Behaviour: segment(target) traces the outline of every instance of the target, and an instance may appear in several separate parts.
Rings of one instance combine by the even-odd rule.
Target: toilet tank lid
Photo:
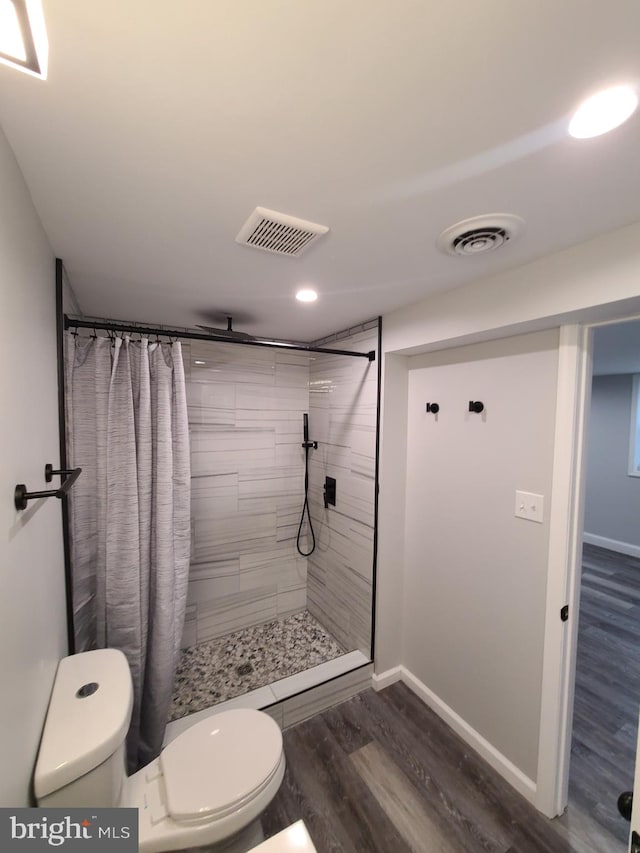
[[[34,789],[37,800],[66,785],[92,770],[112,755],[125,740],[130,721],[133,701],[132,681],[127,659],[121,651],[114,649],[101,649],[64,657],[59,663],[54,682],[34,775]]]

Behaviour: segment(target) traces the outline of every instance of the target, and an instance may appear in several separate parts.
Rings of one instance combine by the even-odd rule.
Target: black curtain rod
[[[225,336],[223,332],[220,335],[149,327],[138,325],[71,319],[65,314],[64,321],[65,329],[77,328],[126,333],[137,333],[142,335],[161,336],[178,338],[239,344],[272,348],[284,348],[306,352],[359,357],[367,358],[370,362],[375,360],[375,350],[364,352],[318,347],[311,345],[269,340],[235,338]]]

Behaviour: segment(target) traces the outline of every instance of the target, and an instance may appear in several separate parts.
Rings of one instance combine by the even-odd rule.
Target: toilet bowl
[[[125,767],[125,740],[131,716],[133,694],[130,671],[124,654],[111,648],[77,654],[59,661],[35,770],[34,787],[38,805],[45,807],[115,806],[139,808],[139,848],[142,853],[157,853],[189,847],[218,845],[224,850],[235,836],[247,830],[274,797],[284,777],[285,765],[281,731],[273,719],[261,711],[242,709],[218,712],[189,728],[166,746],[157,759],[127,778]]]

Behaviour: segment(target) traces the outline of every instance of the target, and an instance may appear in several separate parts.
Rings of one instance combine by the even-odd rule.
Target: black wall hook
[[[480,413],[484,410],[484,406],[483,402],[479,401],[469,401],[469,407],[468,411],[475,413]]]
[[[438,403],[426,403],[426,412],[429,413],[437,414],[438,413],[440,408]]]

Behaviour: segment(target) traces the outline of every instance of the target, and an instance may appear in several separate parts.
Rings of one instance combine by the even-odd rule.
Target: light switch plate
[[[515,504],[515,516],[521,518],[539,523],[543,523],[544,496],[539,494],[530,493],[522,491],[516,491]]]

